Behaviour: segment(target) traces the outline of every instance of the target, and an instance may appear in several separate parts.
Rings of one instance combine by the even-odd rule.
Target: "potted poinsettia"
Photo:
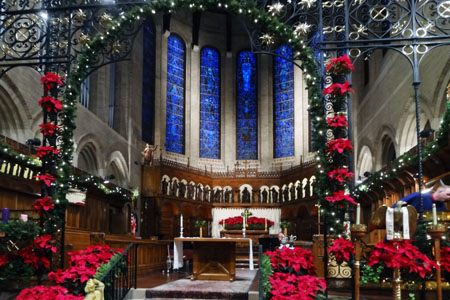
[[[202,237],[203,235],[203,228],[206,227],[206,220],[201,220],[203,221],[198,220],[194,222],[196,223],[194,224],[195,228],[199,228],[199,236]]]
[[[344,262],[348,262],[355,253],[354,247],[353,243],[349,240],[342,237],[333,240],[332,245],[328,250],[328,253],[334,256],[338,264],[342,264]]]

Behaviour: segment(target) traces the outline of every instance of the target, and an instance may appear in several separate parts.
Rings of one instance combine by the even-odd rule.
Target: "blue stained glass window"
[[[147,143],[154,144],[155,112],[155,32],[153,20],[149,20],[144,23],[143,32],[143,70],[142,93],[142,140]]]
[[[280,56],[275,56],[274,61],[274,72],[273,76],[274,80],[274,157],[278,158],[294,156],[294,81],[294,67],[292,63],[281,57],[292,58],[292,48],[287,45],[283,45],[275,52]]]
[[[252,160],[258,158],[258,121],[257,84],[257,79],[256,56],[250,51],[243,51],[239,53],[237,68],[237,122],[237,160]]]
[[[213,49],[208,47],[201,50],[201,78],[200,101],[200,157],[215,159],[220,159],[220,62],[219,53]]]
[[[168,39],[167,66],[167,87],[166,110],[166,150],[175,153],[184,154],[184,150],[185,118],[184,114],[185,96],[185,44],[178,36],[171,34]]]

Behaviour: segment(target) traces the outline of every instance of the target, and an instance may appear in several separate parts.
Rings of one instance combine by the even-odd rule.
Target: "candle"
[[[356,217],[356,225],[359,225],[360,223],[360,203],[357,204]]]
[[[180,227],[183,228],[183,216],[184,215],[180,214]]]
[[[8,223],[9,218],[9,214],[10,212],[8,208],[3,208],[2,211],[2,222],[6,224],[7,223]]]
[[[28,215],[24,214],[22,214],[21,213],[20,218],[22,221],[27,222],[28,220]]]
[[[437,216],[436,205],[435,202],[432,206],[433,218],[433,225],[437,225]]]
[[[265,218],[265,226],[267,229],[267,218]]]

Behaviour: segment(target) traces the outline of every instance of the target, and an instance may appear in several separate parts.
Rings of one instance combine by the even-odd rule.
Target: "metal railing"
[[[111,300],[123,300],[131,288],[137,288],[137,252],[138,244],[131,243],[121,255],[102,276],[99,280],[105,284],[104,299]]]

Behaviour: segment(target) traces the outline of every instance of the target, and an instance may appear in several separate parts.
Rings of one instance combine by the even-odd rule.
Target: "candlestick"
[[[2,211],[2,222],[6,224],[7,222],[8,224],[9,216],[9,212],[10,214],[9,208],[3,208]]]
[[[356,225],[359,225],[360,223],[360,203],[357,204],[356,217]]]
[[[433,225],[437,225],[437,216],[436,205],[434,202],[432,206],[433,218]]]

